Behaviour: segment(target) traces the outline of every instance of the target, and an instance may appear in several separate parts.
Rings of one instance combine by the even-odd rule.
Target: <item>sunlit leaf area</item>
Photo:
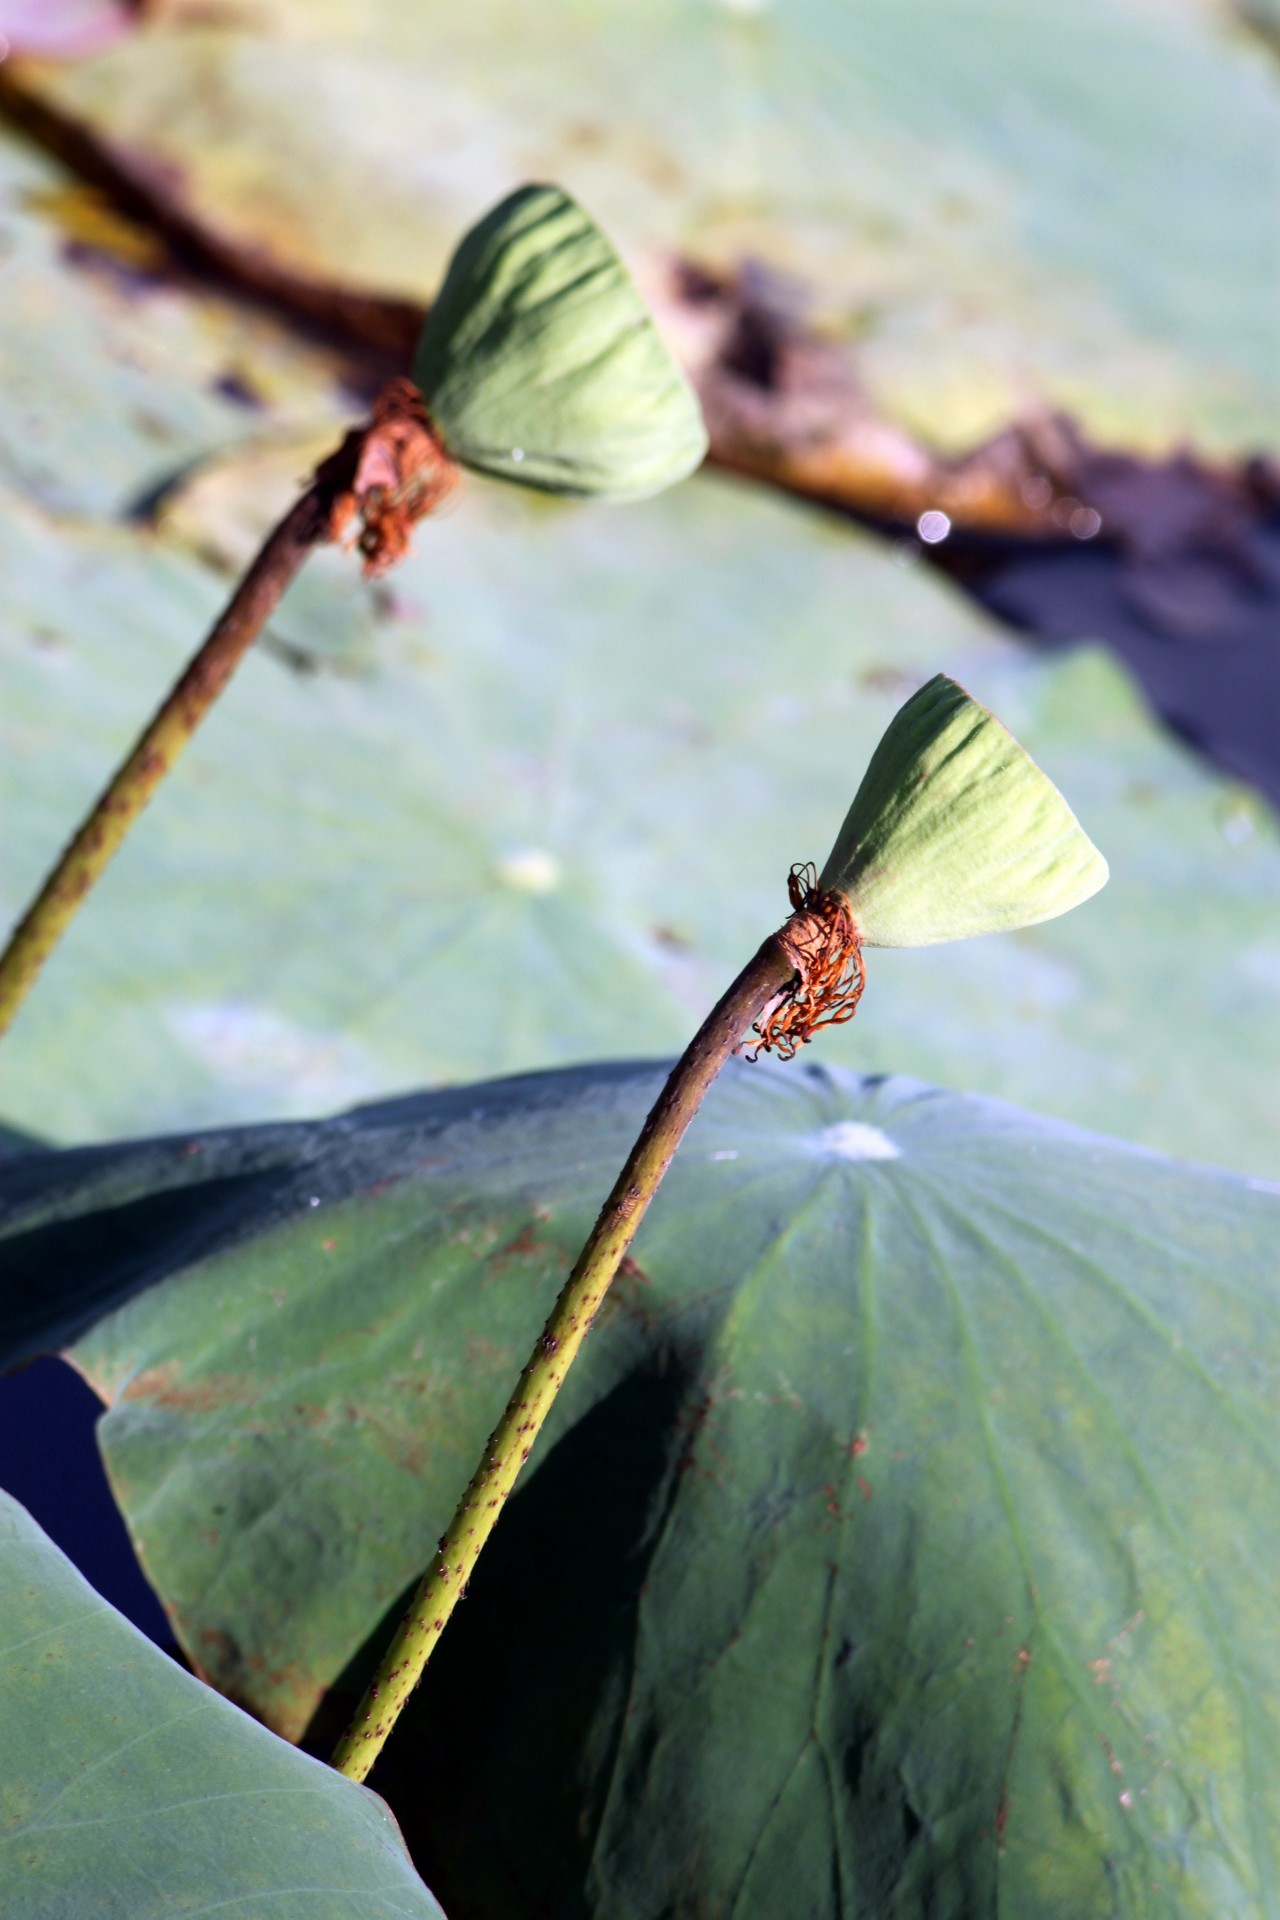
[[[0,0],[0,1912],[6,1920],[382,1920],[1280,1920],[1280,239],[1280,14],[1247,0],[555,0],[539,11],[496,0]],[[420,1684],[387,1682],[424,1634]],[[358,1767],[343,1729],[377,1728]]]

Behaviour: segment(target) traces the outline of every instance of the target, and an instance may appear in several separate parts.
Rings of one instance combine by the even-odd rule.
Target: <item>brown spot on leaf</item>
[[[170,1361],[141,1371],[127,1383],[119,1397],[125,1401],[145,1401],[157,1406],[188,1413],[203,1413],[216,1411],[228,1406],[255,1404],[259,1396],[259,1383],[251,1378],[230,1374],[214,1375],[183,1384],[177,1362]]]

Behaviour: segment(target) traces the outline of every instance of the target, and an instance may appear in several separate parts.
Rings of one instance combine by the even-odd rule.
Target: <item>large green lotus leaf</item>
[[[1037,924],[1074,908],[1097,892],[1107,878],[1107,864],[1083,832],[1064,799],[1004,727],[951,680],[939,674],[916,693],[895,716],[875,752],[818,883],[847,895],[863,945],[889,947],[927,945]]]
[[[1170,1162],[984,1101],[797,1064],[732,1068],[693,1127],[515,1497],[380,1777],[442,1899],[473,1916],[545,1912],[856,1916],[960,1920],[1244,1920],[1272,1910],[1280,1877],[1280,1636],[1276,1635],[1280,1187]],[[8,1194],[7,1299],[61,1314],[108,1286],[116,1301],[71,1353],[111,1404],[100,1431],[109,1471],[148,1568],[192,1654],[217,1682],[291,1733],[424,1563],[585,1229],[660,1081],[654,1070],[619,1066],[448,1091],[321,1123],[36,1158],[0,1174]]]
[[[831,1040],[827,1057],[1052,1106],[1062,1117],[1259,1172],[1280,1172],[1280,841],[1270,816],[1157,732],[1121,674],[1097,655],[1037,659],[876,542],[722,479],[701,479],[624,512],[473,484],[456,513],[422,528],[414,556],[380,592],[360,586],[349,555],[313,563],[262,651],[250,658],[75,924],[5,1043],[0,1103],[10,1123],[62,1140],[327,1109],[404,1086],[619,1054],[674,1051],[787,906],[784,880],[793,861],[824,857],[884,727],[909,693],[943,667],[1006,723],[1068,799],[1114,875],[1097,900],[1045,927],[957,946],[874,956],[860,1017]],[[58,527],[15,501],[0,519],[2,711],[0,912],[15,913],[219,605],[226,577],[144,534]],[[286,453],[279,468],[287,500],[307,458]],[[198,500],[172,536],[201,540]]]
[[[175,1664],[99,1597],[17,1503],[0,1490],[0,1876],[6,1920],[54,1920],[78,1914],[100,1920],[162,1920],[223,1910],[281,1920],[356,1920],[357,1916],[440,1918],[440,1909],[414,1872],[393,1821],[380,1801],[280,1742]]]
[[[416,351],[414,374],[450,452],[467,465],[557,493],[623,499],[649,496],[686,477],[706,455],[706,434],[697,400],[667,349],[617,254],[589,216],[558,188],[524,187],[501,203],[466,235],[455,254]]]
[[[543,12],[507,1],[269,0],[216,14],[192,0],[165,0],[150,27],[100,60],[47,72],[38,84],[108,141],[163,168],[179,201],[215,230],[318,278],[429,298],[459,233],[497,196],[524,178],[555,178],[582,201],[647,275],[675,248],[718,267],[759,259],[813,287],[822,324],[856,344],[858,370],[873,402],[934,443],[964,445],[1046,406],[1073,411],[1101,441],[1163,448],[1189,437],[1206,448],[1256,450],[1280,430],[1280,387],[1273,321],[1279,277],[1280,97],[1264,50],[1233,29],[1228,9],[1187,0],[969,0],[576,0],[554,31]]]

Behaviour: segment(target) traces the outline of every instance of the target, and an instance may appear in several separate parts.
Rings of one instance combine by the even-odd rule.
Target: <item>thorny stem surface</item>
[[[333,1757],[333,1766],[356,1782],[366,1778],[416,1683],[469,1579],[578,1350],[684,1134],[716,1076],[745,1034],[807,969],[805,932],[813,916],[798,910],[760,949],[712,1011],[669,1077],[555,1305],[514,1392],[401,1625]]]
[[[315,545],[338,538],[356,513],[363,522],[359,543],[367,572],[381,571],[407,549],[409,526],[453,487],[457,472],[432,435],[415,390],[406,382],[393,380],[379,397],[368,425],[347,433],[340,447],[318,467],[306,492],[269,536],[210,633],[74,835],[0,955],[0,1036],[6,1031],[49,956],[144,807],[222,691]]]

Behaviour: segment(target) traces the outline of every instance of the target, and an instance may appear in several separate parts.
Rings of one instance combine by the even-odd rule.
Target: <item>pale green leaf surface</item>
[[[1002,725],[951,680],[940,674],[914,694],[894,718],[878,746],[818,883],[847,895],[863,945],[887,947],[922,946],[1033,925],[1067,912],[1097,892],[1107,878],[1107,864],[1086,836],[1061,795]]]
[[[1280,1910],[1280,1637],[1276,1636],[1280,1189],[1148,1156],[979,1099],[765,1063],[730,1070],[695,1123],[411,1711],[377,1775],[445,1904],[483,1920],[524,1912],[734,1914],[741,1920],[1260,1920]],[[100,1433],[108,1468],[149,1570],[189,1646],[217,1680],[291,1732],[424,1563],[657,1084],[655,1071],[617,1066],[448,1091],[326,1122],[52,1157],[3,1170],[6,1347],[73,1311],[97,1313],[73,1354],[111,1403]]]
[[[1123,676],[1099,657],[1036,660],[927,574],[897,566],[883,545],[746,488],[700,476],[677,494],[616,513],[474,482],[454,513],[421,529],[414,557],[382,586],[365,587],[349,554],[318,555],[55,956],[4,1047],[0,1113],[33,1134],[62,1140],[323,1110],[402,1086],[637,1051],[674,1051],[786,906],[785,875],[794,860],[822,858],[881,734],[906,696],[943,668],[1006,721],[1069,799],[1113,866],[1113,883],[1077,914],[1010,936],[877,957],[859,1020],[823,1040],[824,1057],[1006,1095],[1185,1154],[1280,1174],[1280,843],[1269,811],[1161,736]],[[47,230],[56,173],[0,142],[9,235],[0,391],[0,820],[0,918],[14,916],[212,619],[244,560],[352,413],[322,357],[169,286],[72,266]],[[144,528],[84,523],[72,514],[116,515],[212,445],[220,450],[166,497],[160,540]],[[261,404],[227,397],[233,375]]]
[[[18,1504],[0,1490],[0,1904],[7,1920],[169,1920],[229,1910],[249,1920],[440,1920],[440,1909],[414,1872],[394,1823],[381,1800],[290,1748],[176,1665],[98,1596]]]
[[[148,29],[104,58],[47,75],[48,93],[107,137],[164,168],[182,205],[219,231],[318,278],[430,298],[460,230],[520,179],[554,178],[585,203],[632,260],[657,278],[676,249],[718,269],[758,260],[812,288],[822,326],[852,342],[870,401],[934,444],[964,446],[1049,407],[1070,410],[1102,444],[1254,452],[1280,433],[1280,366],[1273,324],[1280,276],[1280,95],[1273,61],[1233,26],[1229,8],[1188,0],[984,0],[738,0],[575,0],[555,32],[542,11],[495,0],[407,5],[397,0],[256,0],[252,11],[211,13],[166,0]]]
[[[56,168],[7,134],[0,134],[0,482],[55,515],[123,516],[198,457],[260,431],[265,414],[282,433],[336,425],[345,409],[333,390],[334,358],[243,307],[179,296],[164,280],[153,280],[123,245],[115,225]],[[67,240],[102,248],[94,263],[75,268],[65,258]]]
[[[465,236],[455,253],[417,349],[413,373],[451,454],[468,466],[557,493],[620,499],[644,497],[687,477],[706,454],[706,435],[697,400],[661,338],[613,247],[582,209],[555,187],[529,187],[508,197]]]
[[[764,934],[784,918],[790,864],[825,854],[879,738],[906,695],[942,666],[1007,723],[1070,800],[1112,866],[1112,884],[1077,913],[1015,935],[874,957],[859,1019],[823,1041],[824,1057],[1018,1098],[1152,1144],[1263,1172],[1280,1172],[1280,840],[1270,813],[1159,735],[1123,675],[1097,655],[1040,660],[1004,638],[931,578],[901,570],[877,544],[736,486],[704,479],[628,511],[546,504],[525,491],[472,488],[456,514],[424,529],[390,596],[369,593],[340,554],[313,566],[76,922],[6,1042],[2,1109],[11,1123],[55,1140],[327,1109],[412,1083],[679,1047]],[[0,912],[14,915],[218,607],[226,579],[132,532],[56,529],[14,503],[0,522],[7,602],[0,623],[0,812],[8,823],[0,868]]]

